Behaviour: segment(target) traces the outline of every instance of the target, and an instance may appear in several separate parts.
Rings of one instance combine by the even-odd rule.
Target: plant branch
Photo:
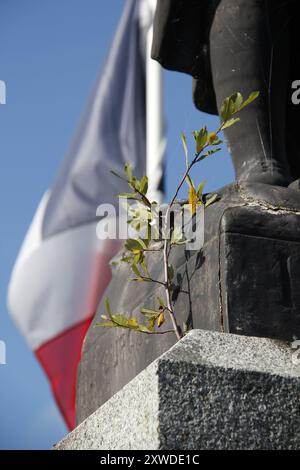
[[[151,282],[159,284],[165,287],[165,283],[154,279],[150,277],[142,276],[142,280],[143,279],[148,282]]]
[[[163,248],[162,246],[161,248],[153,249],[143,249],[143,252],[161,252]]]
[[[164,265],[165,291],[168,309],[175,333],[178,340],[180,340],[182,337],[181,333],[177,324],[172,305],[170,293],[170,285],[168,271],[168,264],[169,256],[171,248],[167,238],[165,238],[164,243],[164,251],[163,249],[164,259],[163,261]],[[165,217],[165,226],[166,228],[169,215],[172,207],[177,198],[179,192],[184,183],[192,168],[197,162],[198,158],[205,148],[211,145],[208,141],[203,147],[200,152],[196,153],[193,160],[188,166],[177,188],[171,201],[168,206]],[[215,133],[216,136],[222,131],[223,122]]]
[[[146,206],[147,205],[150,209],[152,206],[152,205],[148,198],[140,191],[136,188],[134,188],[135,193],[139,195]]]
[[[152,331],[144,331],[139,329],[135,330],[132,327],[120,324],[114,320],[112,319],[110,319],[112,323],[113,324],[117,326],[115,327],[121,327],[119,328],[127,329],[140,332],[141,333],[148,335],[157,335],[157,334],[161,335],[174,333],[174,330],[156,331],[150,332]]]
[[[168,239],[166,238],[164,242],[164,266],[165,286],[165,290],[167,305],[174,330],[175,333],[178,340],[180,340],[182,337],[178,326],[176,320],[172,306],[171,298],[170,293],[169,279],[168,270]]]
[[[127,248],[134,253],[132,268],[133,272],[139,276],[135,279],[130,280],[156,283],[164,287],[166,299],[162,300],[158,297],[159,306],[159,312],[148,310],[155,313],[149,324],[149,328],[144,325],[139,325],[137,319],[132,319],[131,323],[124,320],[124,324],[116,322],[110,312],[109,303],[107,308],[112,324],[103,326],[117,326],[141,332],[148,335],[157,334],[161,335],[171,333],[175,334],[179,341],[184,335],[177,321],[172,303],[172,283],[174,272],[173,266],[168,263],[173,246],[181,244],[175,236],[172,243],[174,228],[169,228],[169,220],[172,207],[177,200],[179,193],[186,180],[189,186],[188,204],[192,206],[192,217],[194,217],[194,207],[199,202],[205,203],[203,196],[203,183],[200,184],[197,192],[190,176],[190,172],[194,166],[206,158],[218,152],[221,148],[211,149],[204,153],[204,149],[222,144],[222,140],[217,136],[223,131],[241,120],[232,117],[247,106],[259,96],[259,92],[252,92],[244,102],[241,93],[235,93],[223,101],[220,111],[220,127],[214,132],[209,133],[206,127],[194,132],[196,144],[196,152],[193,159],[189,162],[186,136],[182,132],[182,138],[186,159],[186,169],[168,206],[163,219],[163,233],[160,246],[155,244],[152,248],[138,240],[143,248],[137,254],[133,248]],[[154,206],[147,196],[148,186],[148,180],[146,176],[140,181],[133,175],[131,165],[125,165],[124,170],[127,176],[127,182],[135,194],[129,196],[148,207],[148,212]],[[152,279],[148,271],[144,253],[149,252],[158,252],[163,251],[164,282]],[[164,315],[165,311],[169,313],[173,330],[157,331],[152,331],[156,321],[159,328],[165,320]],[[151,228],[148,222],[148,239],[151,234]],[[144,275],[140,273],[137,264],[141,266]],[[161,237],[161,224],[159,224],[159,233]],[[124,180],[124,178],[113,172],[112,173]],[[187,291],[180,291],[189,294],[189,286]],[[133,225],[134,217],[129,223]]]

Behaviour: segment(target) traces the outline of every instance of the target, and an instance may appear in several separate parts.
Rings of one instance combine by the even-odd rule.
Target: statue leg
[[[287,106],[287,95],[290,91],[289,86],[290,41],[289,24],[289,10],[288,5],[292,0],[222,0],[217,8],[210,34],[210,45],[211,63],[214,86],[219,109],[224,98],[239,90],[245,98],[253,91],[260,90],[260,98],[240,114],[242,122],[225,131],[238,181],[247,181],[286,186],[292,181],[286,150],[285,125]]]

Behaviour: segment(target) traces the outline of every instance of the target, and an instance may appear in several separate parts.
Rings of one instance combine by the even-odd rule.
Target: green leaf
[[[149,329],[145,326],[144,325],[140,325],[139,327],[139,331],[143,333],[150,333]]]
[[[113,323],[99,323],[94,326],[101,327],[110,327],[114,328],[118,326]]]
[[[196,210],[196,206],[198,201],[197,193],[194,187],[192,185],[189,189],[188,196],[188,200],[192,215],[195,214]]]
[[[205,127],[201,129],[200,130],[200,131],[196,133],[196,152],[197,154],[200,153],[207,142],[208,136],[208,132],[206,127]]]
[[[156,317],[161,313],[152,309],[142,308],[140,311],[142,315],[143,315],[150,318],[155,317]]]
[[[132,189],[136,191],[140,191],[140,182],[137,178],[133,176],[130,181],[129,185]]]
[[[127,326],[133,329],[137,329],[139,328],[139,324],[137,319],[135,318],[131,318],[127,320]]]
[[[116,326],[126,326],[128,321],[126,317],[122,314],[116,314],[112,316],[112,320],[118,325]]]
[[[140,253],[135,256],[134,261],[135,264],[139,264],[141,267],[144,261],[144,255],[142,251]]]
[[[164,312],[163,314],[162,312],[158,318],[157,322],[157,326],[160,327],[164,324],[165,320]]]
[[[126,198],[132,200],[139,200],[139,199],[136,194],[130,193],[122,193],[117,196],[120,198]]]
[[[219,139],[217,140],[213,143],[210,145],[215,146],[223,144],[223,140]]]
[[[139,244],[137,243],[135,239],[127,239],[124,245],[126,250],[133,252],[135,250],[140,248]]]
[[[230,100],[233,104],[233,113],[238,112],[243,102],[243,97],[241,93],[237,92],[230,96]]]
[[[143,253],[139,252],[134,256],[133,261],[133,265],[135,265],[139,264],[141,258],[141,254]]]
[[[131,263],[133,261],[133,257],[131,256],[129,256],[125,257],[127,256],[121,258],[121,262],[127,263]]]
[[[240,110],[243,102],[243,98],[241,94],[241,93],[238,92],[233,94],[229,97],[224,100],[221,107],[220,114],[223,122],[225,122],[231,119],[232,115]]]
[[[250,104],[259,97],[260,93],[259,91],[254,91],[256,92],[252,92],[249,96],[242,104],[240,108],[241,111],[243,109]]]
[[[172,244],[175,245],[184,245],[191,242],[191,239],[183,239],[179,241],[179,240],[173,242]]]
[[[218,149],[214,149],[210,150],[204,154],[203,154],[197,159],[196,163],[198,163],[208,157],[222,150],[220,149],[222,148],[216,148]]]
[[[146,241],[139,238],[138,240],[137,238],[137,241],[140,245],[142,248],[142,249],[146,250],[148,246],[149,242],[148,244],[148,240],[146,240]]]
[[[216,194],[212,195],[207,201],[206,199],[205,208],[207,208],[208,207],[215,202],[216,202],[216,201],[218,198],[218,194]]]
[[[148,320],[147,325],[147,329],[151,332],[152,332],[155,326],[156,322],[156,318],[152,318]]]
[[[125,246],[126,251],[127,250],[135,253],[140,251],[143,250],[147,249],[147,246],[145,242],[141,239],[127,239],[124,246]]]
[[[254,91],[256,92],[251,93],[247,99],[243,103],[243,98],[240,92],[235,93],[223,101],[220,111],[221,118],[224,123],[232,118],[232,115],[240,111],[255,100],[259,95],[259,91]]]
[[[161,308],[165,308],[165,303],[164,301],[161,297],[157,297],[157,300]]]
[[[106,310],[110,318],[112,318],[112,313],[109,300],[108,298],[105,298],[105,302],[104,300]]]
[[[129,181],[132,181],[134,179],[131,165],[127,164],[125,164],[124,169],[124,171],[127,176]]]
[[[225,122],[229,120],[231,118],[233,110],[232,103],[230,100],[230,98],[226,98],[223,102],[221,106],[220,113],[221,118],[223,122]]]
[[[194,185],[193,182],[189,174],[188,176],[187,174],[186,179],[187,183],[191,189],[192,187],[193,189]]]
[[[134,273],[138,278],[142,278],[142,276],[137,267],[135,264],[132,264],[131,268]]]
[[[143,195],[147,195],[146,194],[148,190],[148,177],[146,176],[144,176],[141,181],[140,184],[140,191]]]
[[[197,195],[199,200],[201,200],[203,193],[205,185],[205,181],[202,181],[198,186],[197,191]]]
[[[222,130],[226,129],[230,127],[240,121],[240,118],[231,118],[222,125]]]
[[[189,164],[188,155],[188,151],[186,137],[184,133],[182,131],[181,135],[181,139],[183,144],[185,154],[186,162],[186,168],[188,168]]]

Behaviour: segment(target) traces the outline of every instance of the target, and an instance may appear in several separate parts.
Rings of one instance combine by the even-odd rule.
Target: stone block
[[[227,449],[300,449],[300,364],[296,365],[292,359],[293,351],[288,343],[276,340],[197,330],[193,331],[150,365],[81,424],[61,442],[57,444],[56,449],[141,450],[155,449],[172,450]]]

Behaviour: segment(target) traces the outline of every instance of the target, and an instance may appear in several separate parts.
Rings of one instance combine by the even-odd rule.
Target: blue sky
[[[0,449],[39,449],[48,448],[66,433],[66,428],[53,402],[47,381],[40,367],[11,320],[6,307],[6,292],[11,270],[24,236],[41,196],[51,184],[72,138],[81,113],[108,49],[124,4],[126,0],[0,0],[0,80],[5,80],[7,87],[7,104],[0,106],[0,206],[1,219],[0,252],[0,339],[6,341],[7,353],[7,365],[0,365]],[[165,110],[168,129],[167,172],[167,197],[170,197],[184,168],[184,158],[180,141],[181,129],[188,134],[206,124],[213,130],[217,125],[217,118],[197,112],[193,107],[191,96],[191,78],[177,73],[165,72]],[[206,179],[208,190],[216,189],[233,180],[233,171],[228,152],[224,151],[210,161],[205,161],[194,173],[195,181]]]

